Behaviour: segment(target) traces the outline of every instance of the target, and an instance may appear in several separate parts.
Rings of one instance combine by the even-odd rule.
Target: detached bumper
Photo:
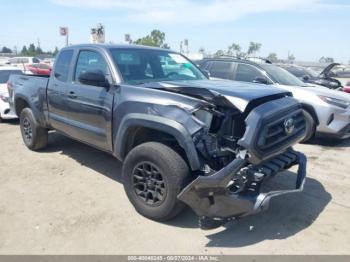
[[[178,198],[192,208],[196,214],[200,217],[200,224],[203,229],[208,229],[220,226],[231,219],[245,216],[259,212],[267,208],[272,197],[290,193],[299,192],[303,190],[306,174],[306,164],[307,160],[304,154],[289,149],[288,151],[258,166],[248,165],[248,161],[241,159],[236,159],[219,171],[209,176],[200,176],[187,186],[178,196]],[[295,188],[287,190],[281,190],[264,193],[260,192],[261,186],[265,179],[291,167],[298,164],[298,169]]]

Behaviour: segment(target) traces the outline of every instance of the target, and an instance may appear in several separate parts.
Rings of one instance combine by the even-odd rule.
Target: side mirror
[[[258,83],[267,85],[270,84],[268,80],[266,78],[262,77],[256,77],[253,81],[253,83]]]
[[[202,70],[202,73],[208,78],[210,78],[210,72],[207,70]]]
[[[308,75],[304,75],[302,78],[303,81],[306,82],[310,80],[310,77]]]
[[[101,70],[93,70],[89,71],[83,72],[79,75],[78,79],[80,83],[88,85],[96,86],[107,87],[110,85],[107,79],[104,74]]]

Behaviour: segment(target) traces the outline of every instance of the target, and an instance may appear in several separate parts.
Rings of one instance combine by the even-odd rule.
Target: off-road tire
[[[181,191],[190,181],[190,174],[189,167],[181,156],[175,151],[169,147],[161,143],[155,142],[147,142],[132,149],[128,154],[123,164],[122,172],[124,188],[129,200],[133,205],[138,213],[153,220],[160,221],[166,221],[172,219],[184,209],[185,205],[177,199],[177,196]],[[158,205],[154,205],[152,206],[139,196],[135,185],[135,178],[134,173],[136,169],[145,163],[149,163],[154,165],[162,176],[166,190],[162,202]]]
[[[48,130],[40,126],[36,120],[32,111],[30,108],[26,108],[21,111],[20,116],[20,127],[23,141],[26,146],[31,150],[37,151],[46,147],[48,142]]]

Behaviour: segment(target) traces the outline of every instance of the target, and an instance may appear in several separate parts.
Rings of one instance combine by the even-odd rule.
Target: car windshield
[[[206,78],[200,70],[187,59],[180,54],[164,50],[141,49],[121,48],[114,48],[110,49],[114,62],[117,66],[123,78],[124,82],[137,85],[152,82],[183,80],[201,80]]]
[[[294,86],[305,86],[305,83],[304,83],[292,74],[290,73],[286,70],[274,65],[268,64],[262,64],[261,66],[270,76],[274,81],[278,83],[283,85]]]
[[[22,71],[18,70],[0,70],[0,84],[8,83],[6,82],[9,80],[9,76],[12,74],[23,74]]]
[[[313,77],[318,77],[319,75],[319,73],[314,70],[310,68],[305,68],[306,71]]]

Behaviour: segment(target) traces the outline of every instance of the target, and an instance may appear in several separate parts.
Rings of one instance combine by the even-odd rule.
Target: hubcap
[[[136,167],[133,171],[133,187],[136,194],[140,199],[148,205],[152,206],[156,206],[161,204],[164,200],[166,196],[167,191],[164,180],[162,175],[159,171],[159,168],[154,164],[150,162],[142,162],[136,166]]]
[[[32,129],[31,124],[28,118],[25,117],[23,120],[23,131],[25,139],[29,142],[32,140]]]

